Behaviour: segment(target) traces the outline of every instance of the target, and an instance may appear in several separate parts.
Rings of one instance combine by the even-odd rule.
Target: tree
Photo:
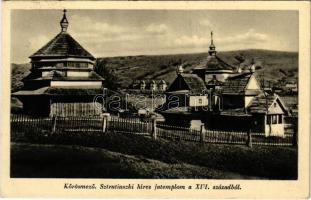
[[[105,87],[106,87],[112,90],[117,90],[119,89],[121,84],[120,85],[120,80],[118,76],[117,75],[114,70],[108,68],[107,65],[108,65],[106,60],[104,59],[99,59],[101,60],[97,60],[95,66],[95,71],[105,79]]]

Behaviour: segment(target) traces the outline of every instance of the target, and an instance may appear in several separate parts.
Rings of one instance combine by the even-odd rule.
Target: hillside
[[[164,55],[146,56],[130,56],[116,57],[98,58],[96,64],[95,70],[106,79],[107,86],[115,89],[120,87],[125,88],[129,86],[135,79],[163,79],[169,83],[173,81],[176,75],[175,70],[180,63],[183,63],[185,71],[191,71],[194,67],[204,65],[206,61],[207,53],[197,53],[193,54]],[[253,58],[258,66],[258,76],[264,74],[265,79],[275,82],[282,79],[296,79],[298,75],[298,53],[292,52],[287,52],[263,50],[241,50],[237,51],[218,52],[218,56],[231,65],[235,66],[239,63],[234,57],[238,55],[243,55],[246,59],[244,64],[248,66]],[[21,79],[29,73],[30,68],[30,64],[12,64],[12,92],[17,90],[22,86]]]
[[[195,54],[164,55],[150,56],[134,56],[120,57],[98,58],[97,65],[97,71],[106,78],[102,71],[108,72],[118,78],[117,82],[123,87],[127,87],[136,79],[163,79],[167,82],[171,83],[176,76],[175,69],[181,63],[183,63],[186,72],[191,70],[195,67],[205,65],[207,53],[199,53]],[[274,82],[283,78],[297,78],[298,74],[298,53],[290,52],[285,52],[262,50],[243,50],[239,51],[218,52],[218,56],[228,63],[234,66],[238,66],[238,62],[234,57],[242,54],[246,59],[243,64],[247,66],[251,63],[252,57],[258,66],[258,74],[259,76],[264,74],[265,79]]]

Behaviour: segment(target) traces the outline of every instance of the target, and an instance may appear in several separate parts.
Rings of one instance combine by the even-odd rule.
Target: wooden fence
[[[152,129],[151,125],[153,124],[148,121],[144,121],[146,122],[141,121],[139,118],[127,118],[113,117],[109,117],[107,120],[107,131],[111,131],[124,132],[138,134],[146,135],[150,135],[150,133]]]
[[[51,135],[59,133],[76,133],[91,134],[95,133],[102,134],[106,132],[119,132],[143,135],[151,137],[155,140],[161,138],[161,139],[177,141],[189,141],[203,143],[237,144],[252,146],[253,145],[291,146],[296,146],[298,139],[296,133],[285,134],[285,137],[266,137],[264,133],[239,132],[212,130],[205,130],[202,125],[200,130],[183,127],[172,126],[165,124],[158,123],[154,120],[142,120],[138,118],[123,118],[106,115],[94,117],[45,117],[40,117],[21,115],[11,115],[11,137],[22,137],[28,132],[39,134]]]

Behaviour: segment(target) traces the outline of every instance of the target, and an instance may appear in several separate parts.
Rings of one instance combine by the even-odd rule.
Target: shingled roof
[[[232,70],[235,68],[225,62],[216,55],[210,55],[207,57],[206,68],[208,70]]]
[[[247,108],[247,110],[251,113],[267,113],[271,105],[276,101],[279,103],[284,112],[287,112],[287,108],[286,108],[284,103],[281,100],[278,95],[274,94],[275,95],[264,95],[262,94],[257,96],[252,100]]]
[[[246,91],[246,87],[249,82],[250,78],[255,75],[252,73],[243,73],[232,77],[230,77],[225,81],[223,86],[222,89],[222,93],[225,94],[244,94]],[[256,94],[258,94],[261,92],[259,91],[258,90]]]
[[[31,54],[30,58],[49,57],[69,57],[84,58],[88,58],[92,60],[95,60],[95,58],[77,42],[71,35],[66,32],[61,32],[49,42],[36,52],[32,55]]]
[[[204,81],[195,74],[193,74],[179,73],[177,77],[172,83],[169,87],[167,91],[169,93],[180,93],[180,92],[184,93],[197,94],[202,94],[202,92],[207,90]]]
[[[189,88],[190,92],[194,94],[200,94],[207,89],[205,85],[204,81],[195,74],[180,74],[185,82]]]

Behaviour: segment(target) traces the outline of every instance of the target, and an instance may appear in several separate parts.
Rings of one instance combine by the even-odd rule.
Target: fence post
[[[108,117],[111,115],[108,113],[103,113],[102,115],[101,113],[102,119],[102,132],[105,133],[107,131],[108,127],[107,128],[108,121]]]
[[[203,145],[204,143],[205,137],[204,130],[203,132],[204,125],[201,125],[200,130],[200,141]]]
[[[252,137],[251,130],[250,128],[247,132],[247,146],[251,148],[252,148]]]
[[[53,135],[56,131],[56,130],[57,116],[53,116],[52,119],[52,125],[53,123],[52,128],[52,133]]]
[[[152,121],[152,134],[151,134],[153,139],[156,140],[157,140],[157,132],[156,128],[157,130],[156,125],[156,118],[153,118]]]

